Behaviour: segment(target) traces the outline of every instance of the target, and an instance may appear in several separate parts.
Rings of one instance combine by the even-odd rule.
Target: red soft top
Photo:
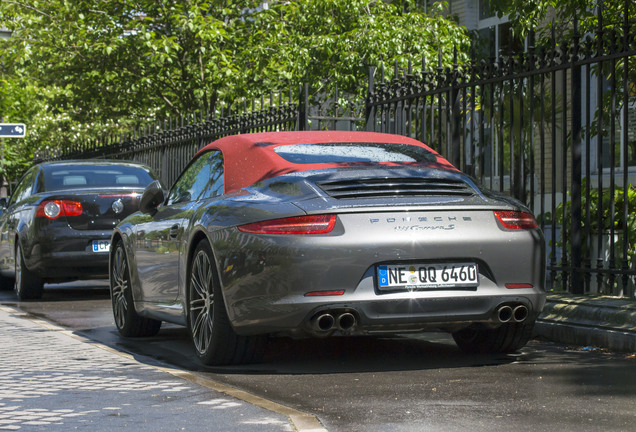
[[[433,153],[437,158],[438,168],[457,170],[449,162],[436,152],[424,144],[414,139],[398,135],[370,132],[324,131],[298,131],[296,132],[271,132],[233,135],[218,139],[200,150],[197,154],[213,149],[220,150],[223,155],[225,163],[224,180],[226,193],[232,192],[260,181],[280,175],[295,172],[357,165],[350,163],[327,163],[299,164],[290,162],[275,153],[274,148],[283,145],[349,142],[392,143],[413,145],[423,147]],[[394,163],[384,163],[381,165],[397,165]]]

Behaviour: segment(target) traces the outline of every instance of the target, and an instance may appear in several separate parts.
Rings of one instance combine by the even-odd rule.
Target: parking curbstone
[[[636,302],[625,299],[612,297],[594,297],[578,296],[567,294],[548,294],[545,307],[535,326],[535,335],[556,342],[573,345],[584,346],[591,346],[621,352],[636,352]]]

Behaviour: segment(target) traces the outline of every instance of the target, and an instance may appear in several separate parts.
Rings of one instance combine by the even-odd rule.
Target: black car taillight
[[[331,232],[335,225],[336,219],[336,215],[309,215],[307,216],[292,217],[270,220],[243,225],[237,227],[240,231],[248,233],[265,234],[325,234]]]
[[[524,230],[533,229],[538,227],[537,221],[532,214],[526,212],[516,211],[494,211],[496,218],[505,229],[514,230]]]
[[[81,203],[75,201],[65,200],[48,200],[40,203],[36,211],[36,217],[44,217],[50,219],[55,219],[62,216],[78,216],[82,214],[83,210]]]

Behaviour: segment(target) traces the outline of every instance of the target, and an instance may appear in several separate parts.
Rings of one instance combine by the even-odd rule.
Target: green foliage
[[[597,5],[602,5],[602,23],[604,30],[615,30],[619,31],[623,21],[625,5],[629,8],[628,16],[633,18],[636,13],[636,3],[632,0],[498,0],[489,0],[492,9],[496,11],[499,16],[510,15],[510,21],[514,23],[515,31],[522,36],[527,35],[528,31],[532,29],[547,33],[551,32],[554,25],[556,35],[566,35],[573,31],[573,22],[577,20],[579,27],[579,34],[595,33],[599,26]]]
[[[417,64],[424,54],[429,65],[436,67],[438,49],[442,52],[443,67],[453,63],[453,46],[458,45],[460,62],[467,58],[461,53],[468,50],[466,33],[454,22],[440,15],[431,17],[418,12],[411,2],[383,2],[356,0],[308,0],[265,3],[259,0],[126,0],[4,0],[0,5],[0,22],[14,33],[11,40],[2,43],[3,65],[2,113],[6,121],[27,123],[27,139],[8,145],[7,155],[19,155],[21,165],[41,146],[55,148],[122,132],[152,121],[196,113],[213,114],[241,100],[279,89],[294,88],[305,82],[311,83],[313,93],[323,95],[336,87],[363,97],[368,66],[392,66],[396,60],[403,68],[411,57]]]
[[[431,67],[437,67],[438,53],[442,53],[443,65],[453,64],[453,49],[457,46],[460,64],[466,61],[469,41],[465,32],[451,21],[440,15],[428,16],[414,11],[403,12],[401,3],[373,2],[358,0],[314,0],[307,1],[278,3],[267,11],[270,31],[279,36],[268,40],[269,45],[264,49],[277,50],[276,61],[280,64],[281,82],[286,78],[296,84],[304,82],[315,83],[317,77],[322,79],[314,86],[314,92],[330,92],[336,84],[343,91],[363,96],[366,88],[359,83],[364,82],[370,66],[385,67],[390,79],[394,62],[406,69],[410,58],[418,64],[423,56]]]
[[[614,232],[627,237],[627,259],[630,267],[636,258],[636,188],[629,185],[626,192],[622,187],[615,187],[614,191],[607,189],[603,189],[600,195],[598,189],[591,189],[589,193],[589,219],[587,214],[588,198],[584,192],[581,196],[582,220],[581,230],[582,236],[581,241],[583,257],[591,255],[590,249],[597,240],[599,235],[610,233],[613,227]],[[566,203],[558,205],[553,216],[557,226],[563,226],[569,230],[572,218],[571,200],[569,198]],[[618,262],[623,259],[623,239],[615,242],[614,256]],[[563,248],[563,230],[561,237],[557,242],[556,247]],[[543,221],[550,224],[552,215],[547,214]],[[571,252],[571,246],[568,241],[566,248],[568,256]],[[627,197],[627,217],[625,217],[624,206]],[[587,186],[583,180],[581,191],[585,191]],[[601,212],[599,222],[599,204]],[[593,261],[597,257],[590,257]]]
[[[616,267],[623,268],[625,259],[629,268],[634,268],[636,261],[636,189],[630,185],[626,195],[623,188],[615,187],[614,192],[605,188],[599,196],[597,188],[590,191],[589,206],[589,226],[586,221],[587,217],[586,212],[587,198],[582,194],[582,220],[581,239],[582,255],[583,259],[589,258],[594,267],[598,257],[604,261],[613,256]],[[608,274],[602,274],[597,280],[594,275],[594,281],[599,280],[598,293],[612,295],[624,288],[621,277],[613,277]],[[569,229],[572,217],[570,200],[565,205],[565,218],[564,214],[564,205],[560,203],[555,212],[555,223]],[[565,240],[562,230],[555,246],[562,250]],[[571,263],[571,244],[568,240],[565,246],[568,261]],[[628,207],[627,218],[624,214],[624,207],[625,197],[628,201]],[[562,283],[562,275],[558,275],[556,283]],[[599,203],[601,207],[601,213],[600,224],[598,215]],[[605,269],[609,267],[609,262],[604,262]],[[628,286],[634,282],[631,277],[628,282]],[[601,243],[600,251],[598,245],[599,239]],[[624,243],[626,239],[627,243],[626,251]],[[586,190],[584,182],[582,190]],[[615,238],[610,238],[613,233]]]

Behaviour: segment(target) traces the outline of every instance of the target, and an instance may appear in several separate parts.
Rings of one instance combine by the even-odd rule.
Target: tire
[[[468,353],[511,353],[517,351],[527,344],[531,337],[534,325],[534,321],[526,321],[521,323],[504,323],[500,327],[493,329],[475,326],[469,327],[453,333],[452,335],[456,343],[461,350]]]
[[[21,246],[17,244],[15,258],[15,276],[14,289],[19,301],[39,299],[43,296],[43,282],[41,278],[27,268],[22,251]]]
[[[0,291],[10,290],[14,289],[14,286],[15,282],[13,278],[11,278],[0,275]]]
[[[197,246],[194,252],[192,262],[189,268],[187,288],[187,305],[188,325],[197,356],[204,365],[218,365],[241,364],[259,361],[264,350],[266,338],[262,336],[240,336],[236,334],[230,323],[225,306],[212,256],[212,252],[208,240],[202,240]]]
[[[149,337],[154,336],[159,332],[162,322],[157,320],[140,316],[135,310],[129,266],[123,243],[119,240],[114,247],[114,252],[111,258],[110,287],[111,299],[115,324],[120,334],[126,337]]]

